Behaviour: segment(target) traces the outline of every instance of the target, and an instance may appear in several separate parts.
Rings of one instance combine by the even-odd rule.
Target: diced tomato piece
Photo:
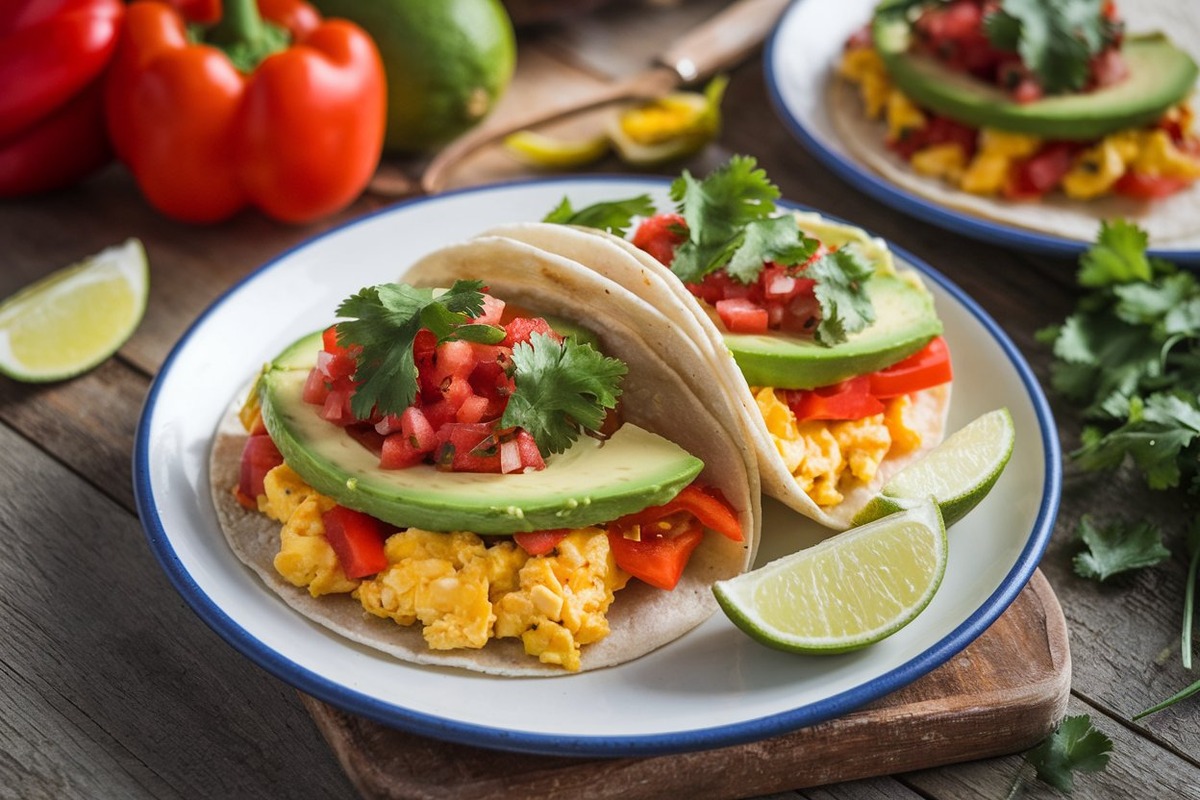
[[[482,361],[478,363],[469,378],[469,382],[476,394],[494,401],[489,413],[493,415],[501,413],[506,405],[507,399],[515,388],[515,384],[512,378],[507,372],[508,357],[505,355],[492,361]]]
[[[543,531],[521,532],[513,534],[514,542],[531,556],[538,556],[545,555],[553,551],[564,538],[569,535],[571,529],[552,529]]]
[[[504,313],[506,302],[486,293],[483,296],[483,307],[479,316],[475,317],[473,321],[477,324],[499,325]]]
[[[307,403],[315,405],[323,405],[330,391],[326,378],[315,366],[309,373],[302,391],[302,400]]]
[[[500,473],[500,453],[493,426],[483,423],[446,423],[437,430],[438,442],[435,455],[435,464],[438,468],[446,471],[492,473]]]
[[[627,538],[619,527],[610,526],[607,533],[616,564],[626,572],[652,586],[668,591],[674,589],[682,575],[692,553],[701,542],[705,534],[699,522],[691,517],[691,524],[681,530],[673,531],[671,535],[649,535],[644,529],[640,541]]]
[[[379,465],[381,469],[404,469],[423,462],[429,452],[418,448],[413,438],[401,432],[395,432],[384,437],[380,448]]]
[[[516,438],[522,468],[537,470],[545,469],[545,461],[532,435],[523,429],[517,429]]]
[[[267,472],[283,463],[283,458],[270,436],[264,433],[249,436],[246,440],[241,458],[238,491],[244,496],[252,501],[264,492],[263,480]]]
[[[389,566],[383,545],[388,533],[384,523],[364,513],[337,505],[321,515],[326,539],[334,551],[345,575],[352,580],[376,574]]]
[[[441,393],[443,397],[455,411],[456,418],[458,411],[467,400],[475,395],[474,391],[466,377],[454,377],[446,378],[441,385]]]
[[[944,338],[939,336],[930,341],[922,350],[889,367],[869,375],[869,391],[875,397],[882,400],[907,394],[950,382],[953,374],[949,350]]]
[[[646,252],[663,264],[669,266],[673,261],[676,248],[688,238],[687,225],[682,215],[671,213],[662,213],[647,218],[639,225],[632,238],[632,244]]]
[[[437,444],[436,432],[423,410],[414,406],[407,409],[400,415],[400,431],[411,440],[416,448],[423,452],[432,452]]]
[[[810,390],[785,390],[784,397],[798,421],[815,420],[854,420],[880,413],[884,410],[883,404],[870,393],[870,378],[866,375],[861,375],[831,385]]]
[[[324,330],[322,334],[323,347],[326,352],[333,354],[344,353],[348,351],[340,345],[337,340],[337,330],[336,325],[331,325]]]
[[[478,360],[475,352],[470,342],[459,340],[451,340],[440,344],[437,348],[436,359],[434,369],[434,378],[441,386],[447,378],[466,378],[470,375]]]
[[[505,325],[506,335],[500,346],[512,348],[519,344],[527,343],[535,332],[550,335],[560,342],[562,337],[556,333],[545,319],[540,317],[517,317]]]
[[[1125,196],[1141,199],[1155,199],[1165,197],[1185,189],[1193,182],[1185,178],[1149,175],[1128,170],[1114,185],[1114,191]]]
[[[464,423],[476,423],[484,421],[492,403],[488,398],[473,394],[463,400],[456,414],[456,421]]]
[[[1065,142],[1053,142],[1043,146],[1039,151],[1029,158],[1017,163],[1014,167],[1004,191],[1005,196],[1014,199],[1035,199],[1056,188],[1070,169],[1073,157],[1078,145]]]
[[[350,400],[352,392],[352,387],[335,387],[330,390],[323,405],[321,415],[323,419],[341,425],[347,425],[354,421],[354,417],[350,407]]]
[[[768,328],[768,313],[766,309],[750,300],[742,298],[733,298],[716,301],[715,305],[717,313],[725,327],[732,333],[765,333]]]
[[[1115,48],[1111,48],[1102,51],[1093,58],[1090,65],[1092,85],[1097,88],[1101,88],[1118,84],[1127,78],[1129,74],[1129,68],[1120,50]]]
[[[444,399],[440,399],[435,402],[423,406],[422,410],[431,427],[436,431],[441,429],[445,424],[456,422],[457,408]]]

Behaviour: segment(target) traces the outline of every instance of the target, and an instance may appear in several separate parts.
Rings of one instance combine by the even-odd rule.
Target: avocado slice
[[[355,441],[340,428],[320,418],[317,407],[302,401],[302,389],[321,345],[319,331],[291,344],[265,371],[259,383],[264,424],[288,465],[315,489],[342,504],[401,527],[413,526],[436,531],[467,531],[489,535],[599,524],[670,500],[701,472],[704,463],[667,439],[632,424],[625,423],[604,443],[583,436],[565,453],[549,456],[542,471],[507,475],[442,472],[427,464],[399,470],[380,470],[377,456]]]
[[[942,331],[942,324],[936,313],[932,297],[916,277],[898,273],[876,272],[865,285],[876,314],[876,322],[835,346],[824,346],[807,337],[773,332],[766,334],[724,334],[724,340],[749,385],[797,389],[809,389],[829,385],[848,378],[882,369],[918,351]]]
[[[1089,93],[1051,96],[1029,103],[1017,103],[997,87],[948,68],[929,57],[909,52],[911,26],[901,13],[877,13],[872,22],[873,42],[896,86],[920,106],[975,127],[990,127],[1052,139],[1092,141],[1114,132],[1153,123],[1171,106],[1188,96],[1194,88],[1200,69],[1188,54],[1176,47],[1161,32],[1126,36],[1121,51],[1129,70],[1129,76],[1119,83]]]

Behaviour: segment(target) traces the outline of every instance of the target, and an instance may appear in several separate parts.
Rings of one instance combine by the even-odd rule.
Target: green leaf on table
[[[1096,242],[1080,258],[1080,269],[1077,275],[1078,283],[1083,287],[1096,288],[1135,281],[1150,281],[1152,277],[1151,264],[1145,253],[1148,242],[1148,234],[1133,223],[1122,219],[1102,221]]]
[[[1076,574],[1082,577],[1103,581],[1117,574],[1158,564],[1170,557],[1170,552],[1163,544],[1162,532],[1152,524],[1144,523],[1130,524],[1120,521],[1102,527],[1093,524],[1090,517],[1085,516],[1080,519],[1077,533],[1087,548],[1076,555],[1073,562]]]
[[[1165,489],[1179,485],[1181,478],[1181,455],[1200,435],[1200,409],[1182,396],[1162,393],[1150,395],[1145,401],[1135,397],[1130,401],[1128,420],[1122,425],[1103,434],[1094,428],[1086,430],[1082,446],[1071,454],[1082,469],[1089,470],[1116,469],[1129,457],[1143,473],[1151,489]]]
[[[1074,772],[1096,772],[1106,768],[1113,746],[1112,740],[1093,726],[1090,717],[1086,715],[1065,717],[1052,734],[1031,750],[1026,753],[1025,760],[1035,768],[1038,778],[1063,792],[1070,792],[1074,788]]]

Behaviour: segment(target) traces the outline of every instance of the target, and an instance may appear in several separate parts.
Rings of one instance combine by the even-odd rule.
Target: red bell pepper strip
[[[249,205],[280,221],[299,223],[315,220],[346,207],[362,192],[378,165],[386,122],[384,73],[380,56],[371,38],[360,28],[344,20],[323,19],[302,0],[263,0],[261,16],[255,0],[226,0],[220,23],[204,32],[205,43],[192,43],[183,17],[171,5],[141,0],[128,5],[122,40],[113,61],[106,88],[108,130],[118,157],[130,168],[147,200],[164,214],[187,222],[206,223],[224,220]],[[237,55],[237,66],[216,44]]]
[[[641,540],[627,539],[621,530],[614,527],[608,530],[608,537],[615,561],[619,567],[633,576],[654,587],[669,591],[674,589],[681,577],[691,554],[700,543],[705,535],[704,530],[696,520],[692,519],[689,525],[669,536],[643,535]]]
[[[98,92],[103,73],[115,50],[124,7],[120,0],[12,0],[0,8],[0,104],[0,197],[12,197],[59,188],[75,182],[111,160]]]
[[[366,514],[338,505],[321,515],[326,539],[338,557],[339,564],[347,578],[357,579],[376,574],[389,566],[384,547],[387,532],[382,522]]]

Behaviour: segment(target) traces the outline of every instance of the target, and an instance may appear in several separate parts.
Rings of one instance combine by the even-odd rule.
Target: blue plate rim
[[[781,16],[764,46],[763,69],[770,102],[777,116],[788,130],[813,156],[850,185],[900,212],[937,226],[987,243],[1032,253],[1060,257],[1076,257],[1088,249],[1092,243],[1029,230],[986,219],[952,209],[916,195],[889,181],[853,159],[829,148],[790,110],[780,87],[780,79],[774,67],[780,38],[788,18],[801,4],[820,0],[792,0]],[[1200,249],[1188,250],[1149,247],[1147,255],[1173,261],[1179,264],[1200,264]]]
[[[301,241],[253,270],[219,296],[196,319],[173,346],[146,394],[135,436],[132,477],[136,508],[154,557],[193,611],[213,630],[247,658],[277,678],[326,703],[396,729],[459,744],[523,753],[585,757],[638,757],[673,754],[734,745],[765,739],[836,717],[905,686],[953,657],[981,634],[1006,610],[1032,576],[1048,543],[1056,521],[1062,487],[1061,452],[1052,410],[1030,366],[998,324],[972,299],[946,277],[905,250],[888,243],[895,253],[956,299],[997,342],[1018,373],[1037,417],[1044,455],[1045,481],[1037,517],[1027,542],[1003,582],[971,616],[927,650],[894,669],[862,685],[799,708],[731,724],[663,734],[594,737],[582,735],[525,733],[436,717],[372,698],[314,673],[262,644],[233,620],[199,587],[170,546],[150,485],[151,430],[160,391],[171,376],[172,367],[194,334],[244,285],[314,241],[382,215],[401,213],[413,204],[445,202],[463,194],[492,192],[535,185],[599,182],[643,183],[649,188],[662,189],[670,179],[633,175],[596,175],[517,180],[455,190],[434,196],[410,199],[363,215]],[[781,203],[796,210],[817,210],[800,204]]]

